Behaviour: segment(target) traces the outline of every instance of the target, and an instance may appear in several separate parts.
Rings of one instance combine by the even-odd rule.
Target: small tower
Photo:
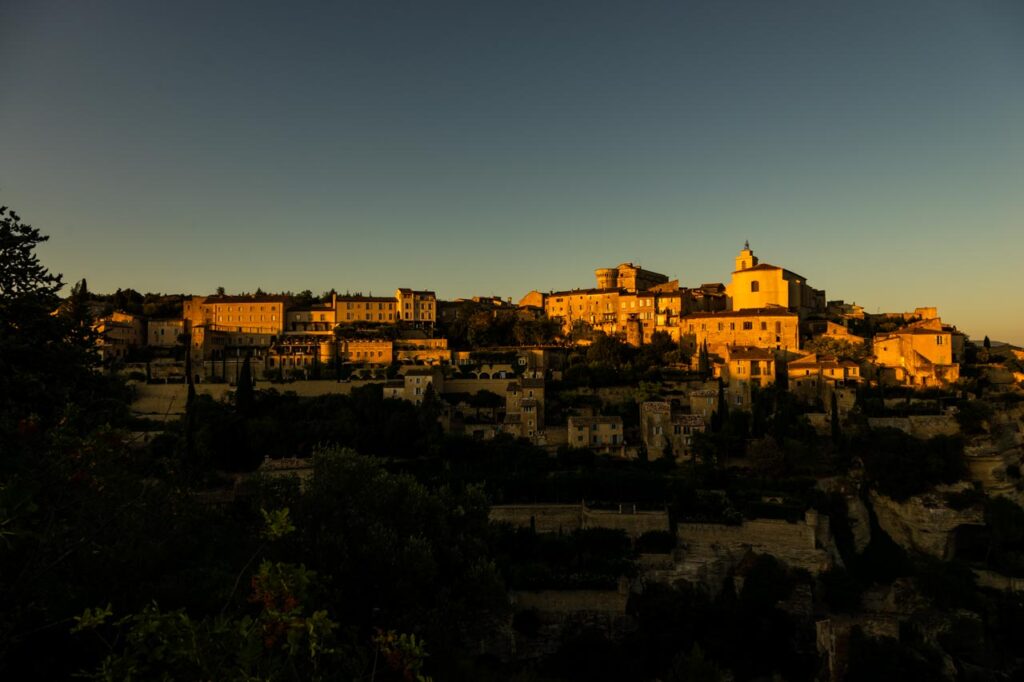
[[[618,282],[619,270],[612,268],[600,268],[595,271],[598,289],[613,289],[618,287]]]
[[[735,271],[740,271],[748,269],[757,265],[758,263],[758,259],[750,248],[749,241],[746,241],[743,249],[736,258],[736,262]]]
[[[631,315],[626,321],[625,325],[626,331],[626,343],[631,346],[638,347],[642,346],[644,341],[643,334],[643,322],[635,315]]]

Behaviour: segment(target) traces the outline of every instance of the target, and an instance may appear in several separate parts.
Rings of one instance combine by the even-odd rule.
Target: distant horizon
[[[726,279],[745,239],[763,261],[796,271],[831,298],[855,302],[874,312],[937,306],[943,319],[976,338],[986,335],[1024,346],[1024,297],[1017,296],[1024,244],[1024,4],[1016,0],[864,0],[848,3],[687,0],[579,0],[482,3],[465,0],[382,3],[351,0],[295,6],[262,0],[88,3],[41,0],[0,4],[0,200],[53,239],[39,251],[49,269],[102,290],[196,291],[352,287],[377,292],[404,286],[433,289],[446,299],[589,287],[595,268],[630,260],[690,285]]]
[[[436,294],[439,301],[451,301],[476,297],[497,297],[515,305],[530,291],[547,293],[594,288],[593,284],[562,288],[550,288],[530,287],[517,296],[503,295],[499,293],[480,293],[454,294],[439,290],[426,284],[412,286],[406,283],[399,283],[392,287],[378,290],[350,287],[329,287],[325,289],[314,289],[309,287],[293,288],[270,288],[259,286],[249,289],[231,289],[224,287],[226,296],[253,296],[258,289],[265,295],[298,295],[307,290],[317,299],[333,291],[339,295],[387,296],[402,287],[431,291]],[[1021,340],[1005,339],[985,332],[974,334],[965,329],[954,320],[943,315],[943,307],[935,302],[928,302],[910,306],[905,309],[878,308],[874,310],[847,297],[833,296],[825,289],[826,301],[839,301],[864,307],[865,313],[874,315],[888,313],[913,313],[916,308],[937,308],[939,316],[943,323],[952,325],[967,335],[970,340],[980,342],[986,336],[994,343],[1024,346],[1024,335]],[[85,277],[91,294],[99,296],[115,295],[117,289],[134,291],[142,295],[189,296],[216,296],[216,286],[209,292],[182,290],[145,290],[130,286],[118,286],[110,290],[99,290],[91,282],[90,277]],[[729,285],[729,280],[706,280],[691,285],[681,280],[678,285],[682,288],[694,289],[706,284]],[[65,280],[65,286],[61,293],[66,296],[79,280]],[[792,271],[796,270],[777,263],[768,263]],[[822,289],[811,280],[807,283],[817,289]],[[608,263],[601,267],[613,267],[619,263]],[[639,266],[639,261],[619,261],[623,263],[630,262]],[[653,268],[645,268],[664,274]],[[678,278],[670,276],[670,280]]]

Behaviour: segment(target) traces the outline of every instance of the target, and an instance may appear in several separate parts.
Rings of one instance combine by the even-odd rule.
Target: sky
[[[1024,344],[1024,7],[1020,0],[672,1],[636,0],[272,2],[0,0],[0,200],[52,239],[39,250],[44,263],[70,281],[86,277],[92,291],[135,290],[173,292],[329,290],[383,294],[401,286],[433,289],[443,298],[496,294],[517,300],[528,291],[594,286],[593,269],[630,261],[680,279],[684,286],[729,280],[736,254],[747,239],[761,260],[798,272],[830,298],[856,302],[872,313],[936,305],[943,318],[973,336]]]

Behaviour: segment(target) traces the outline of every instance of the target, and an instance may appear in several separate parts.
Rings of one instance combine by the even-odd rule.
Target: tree
[[[97,362],[89,326],[65,313],[53,314],[61,303],[58,293],[63,284],[62,276],[50,273],[39,261],[34,248],[48,240],[36,229],[22,223],[19,215],[0,206],[0,452],[12,455],[37,436],[44,439],[57,436],[50,428],[61,423],[61,434],[82,432],[115,417],[109,410],[118,409],[120,419],[127,416],[126,406],[116,404],[115,396],[126,390],[115,381],[94,372]],[[80,299],[88,295],[84,284],[77,289]]]
[[[706,340],[701,343],[698,358],[698,371],[701,376],[706,379],[711,374],[709,353]]]
[[[831,396],[831,437],[834,444],[838,445],[842,438],[837,396],[837,392],[833,389]]]
[[[589,363],[602,363],[614,367],[619,367],[623,362],[628,351],[624,343],[617,338],[604,334],[598,334],[586,351],[586,356]]]
[[[983,340],[983,346],[986,350],[990,350],[991,348],[991,342],[988,336],[986,335]]]
[[[718,378],[718,385],[717,407],[712,417],[712,430],[717,431],[721,430],[727,421],[729,416],[729,408],[722,379]]]
[[[219,296],[224,296],[225,294],[225,288],[222,286],[218,286],[216,289],[216,295]]]
[[[703,652],[698,644],[694,643],[689,655],[681,652],[673,660],[668,679],[671,682],[720,682],[728,679],[722,669],[712,661],[705,658]]]
[[[250,413],[252,409],[254,397],[253,384],[253,380],[251,368],[251,354],[247,352],[243,361],[235,393],[236,408],[241,414],[246,415]]]
[[[63,284],[61,275],[50,273],[39,261],[34,249],[40,244],[48,241],[49,237],[40,234],[38,230],[22,223],[19,215],[5,206],[0,206],[0,300],[7,302],[26,297],[41,299],[48,299],[52,304]]]
[[[95,321],[90,308],[90,296],[86,279],[84,278],[73,286],[70,296],[62,307],[62,314],[69,323],[69,330],[74,342],[88,349],[92,350],[97,339],[97,335],[93,329]]]
[[[578,319],[572,322],[568,336],[569,340],[574,343],[584,340],[592,338],[594,331],[592,326],[584,320]]]

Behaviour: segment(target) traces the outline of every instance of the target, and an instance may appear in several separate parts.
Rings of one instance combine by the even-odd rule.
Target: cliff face
[[[853,549],[858,555],[865,550],[871,539],[871,522],[870,511],[864,501],[861,492],[863,483],[860,477],[841,476],[833,478],[819,479],[818,487],[825,492],[839,494],[846,503],[846,522],[852,537]]]
[[[963,525],[983,525],[983,515],[981,509],[971,508],[958,511],[945,506],[944,494],[963,491],[971,488],[969,483],[959,483],[947,486],[939,486],[934,490],[900,502],[870,490],[869,497],[879,525],[895,542],[906,550],[925,554],[941,559],[951,559],[955,548],[954,530]]]

